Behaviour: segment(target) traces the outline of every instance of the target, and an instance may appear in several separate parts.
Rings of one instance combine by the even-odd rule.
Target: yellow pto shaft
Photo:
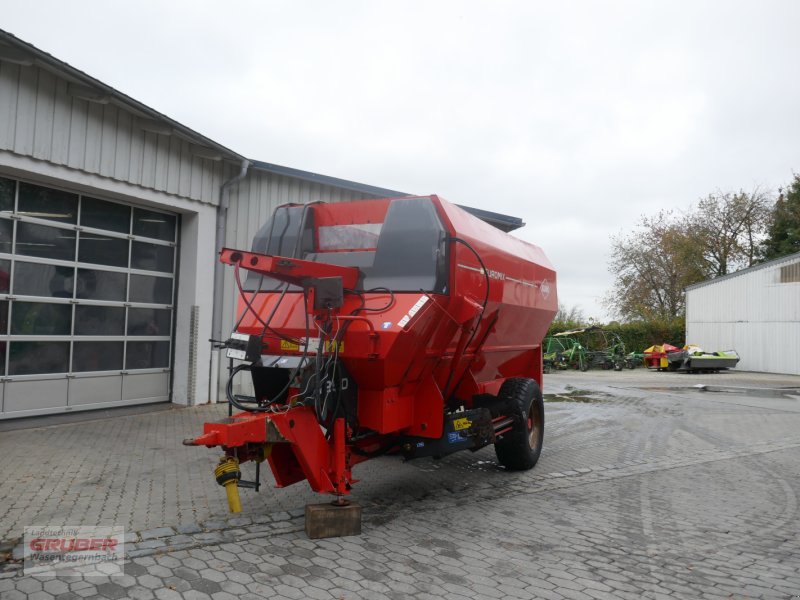
[[[239,468],[239,461],[235,457],[227,456],[222,456],[214,472],[217,482],[225,487],[230,512],[235,513],[241,512],[241,505],[238,487],[238,483],[241,478],[241,472]]]

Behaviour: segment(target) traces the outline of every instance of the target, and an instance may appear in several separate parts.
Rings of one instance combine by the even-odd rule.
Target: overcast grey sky
[[[557,270],[560,300],[569,306],[579,305],[588,316],[606,317],[598,302],[613,280],[607,269],[610,235],[630,228],[639,216],[670,206],[682,211],[711,191],[779,187],[800,169],[800,35],[800,1],[707,2],[377,1],[146,2],[65,1],[2,2],[0,27],[248,157],[413,193],[437,193],[451,201],[521,217],[529,224],[516,235],[543,247]]]

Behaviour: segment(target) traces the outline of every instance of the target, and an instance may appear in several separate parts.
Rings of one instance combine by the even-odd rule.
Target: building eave
[[[685,289],[686,292],[703,287],[704,287],[751,273],[759,270],[776,266],[786,262],[800,259],[800,252],[798,252],[762,263],[722,276],[687,286]]]

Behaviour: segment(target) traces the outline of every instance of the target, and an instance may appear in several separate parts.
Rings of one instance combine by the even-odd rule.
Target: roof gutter
[[[209,401],[213,403],[218,402],[219,388],[220,349],[214,345],[214,340],[222,340],[222,313],[224,293],[224,265],[217,259],[214,266],[214,275],[211,348],[209,383]],[[226,243],[227,214],[229,205],[230,188],[240,182],[246,177],[251,164],[249,160],[242,159],[239,174],[225,181],[220,188],[219,204],[217,208],[217,225],[215,239],[215,248],[217,256]]]
[[[220,198],[217,210],[215,248],[217,256],[226,243],[226,237],[227,217],[229,205],[229,188],[246,178],[251,162],[244,158],[241,163],[240,172],[223,183],[220,188]],[[214,274],[212,330],[212,340],[222,340],[222,313],[224,277],[224,265],[217,259],[214,268]]]

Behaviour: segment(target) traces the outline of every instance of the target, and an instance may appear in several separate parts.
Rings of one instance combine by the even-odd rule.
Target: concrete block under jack
[[[310,504],[305,506],[305,531],[310,539],[351,536],[360,535],[361,531],[362,507],[354,502],[344,506],[338,506],[327,503],[322,504]]]

